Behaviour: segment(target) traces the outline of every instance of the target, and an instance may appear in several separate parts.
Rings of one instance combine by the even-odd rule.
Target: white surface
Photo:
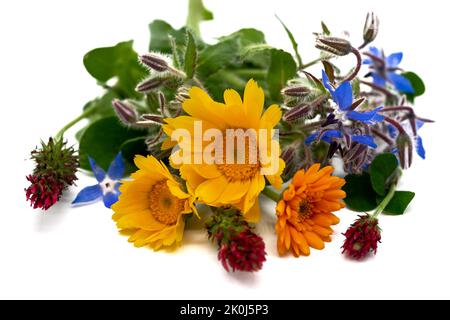
[[[62,202],[44,214],[30,209],[24,198],[25,176],[33,166],[27,159],[29,151],[43,138],[55,133],[62,125],[76,116],[85,102],[99,94],[100,90],[82,66],[82,55],[92,48],[114,44],[122,40],[135,39],[137,51],[145,52],[148,42],[147,23],[156,18],[164,19],[179,28],[185,21],[185,1],[31,1],[0,1],[0,35],[1,139],[2,143],[0,197],[0,298],[221,298],[225,299],[240,298],[308,299],[313,298],[450,298],[448,233],[450,222],[450,211],[448,206],[448,109],[448,42],[443,30],[448,29],[448,12],[445,1],[300,1],[205,1],[213,11],[217,20],[203,24],[204,37],[209,40],[244,27],[254,27],[265,31],[269,43],[290,50],[289,41],[273,14],[278,13],[296,36],[306,61],[316,57],[311,32],[319,30],[322,18],[334,30],[348,30],[358,44],[365,14],[370,9],[376,10],[381,20],[381,29],[376,44],[385,48],[387,52],[404,51],[403,67],[416,71],[426,80],[427,95],[418,99],[416,110],[421,115],[439,120],[436,124],[423,127],[421,132],[427,152],[427,161],[415,160],[414,167],[404,174],[403,187],[417,192],[412,207],[403,217],[381,217],[383,240],[378,255],[362,263],[347,260],[339,252],[343,239],[341,235],[357,215],[347,210],[339,212],[342,222],[337,228],[333,241],[322,251],[313,251],[309,258],[277,258],[274,233],[269,222],[261,225],[269,254],[263,270],[256,274],[227,274],[216,260],[216,252],[201,231],[187,231],[185,246],[175,254],[155,253],[147,249],[136,249],[118,234],[109,211],[100,203],[86,207],[71,209],[69,203],[79,189],[93,182],[93,178],[81,175],[77,188],[72,188]],[[270,205],[265,213],[273,214]]]

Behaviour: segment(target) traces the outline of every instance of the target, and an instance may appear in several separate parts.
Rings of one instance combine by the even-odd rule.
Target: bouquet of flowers
[[[316,33],[317,60],[303,62],[295,37],[284,23],[279,20],[292,44],[293,54],[267,44],[263,33],[255,29],[241,29],[210,44],[202,41],[199,24],[214,17],[200,0],[190,0],[186,26],[177,30],[162,20],[150,22],[151,39],[148,53],[137,54],[131,41],[118,43],[114,46],[94,49],[84,56],[84,67],[104,89],[103,95],[88,102],[80,115],[30,153],[37,166],[27,178],[26,196],[33,208],[47,210],[57,202],[66,189],[74,185],[77,171],[93,174],[98,183],[82,189],[73,201],[74,206],[102,199],[106,207],[112,209],[117,228],[137,247],[148,246],[155,250],[176,248],[181,244],[188,219],[201,219],[211,242],[217,245],[219,259],[226,270],[256,271],[261,269],[266,258],[264,239],[255,233],[254,225],[260,221],[259,198],[265,196],[276,202],[274,231],[277,235],[277,247],[279,255],[308,256],[311,248],[320,250],[332,239],[333,226],[340,222],[335,213],[344,207],[362,213],[346,232],[342,252],[352,258],[361,259],[376,252],[382,235],[378,223],[380,214],[402,215],[414,196],[413,192],[396,190],[402,171],[411,166],[414,153],[425,159],[425,152],[419,131],[422,126],[433,121],[416,115],[413,103],[426,89],[418,74],[401,69],[402,53],[385,54],[382,49],[372,46],[379,29],[378,17],[371,12],[367,16],[358,48],[346,37],[336,37],[323,21],[320,32]],[[77,134],[78,147],[68,146],[64,134],[83,118],[89,121]],[[339,69],[339,57],[354,56],[354,67],[350,70]],[[322,74],[314,74],[307,70],[314,65],[322,66]]]

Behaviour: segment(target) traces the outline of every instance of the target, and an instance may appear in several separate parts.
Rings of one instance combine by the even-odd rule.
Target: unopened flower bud
[[[302,103],[295,107],[284,113],[283,118],[284,121],[286,121],[290,122],[295,121],[308,115],[311,110],[311,105]]]
[[[148,54],[141,55],[139,58],[142,63],[146,66],[158,72],[163,72],[168,70],[169,69],[169,65],[166,60],[162,57],[158,55],[150,53],[146,53]]]
[[[339,56],[344,56],[348,54],[352,51],[352,46],[349,41],[346,40],[341,38],[326,36],[322,35],[318,35],[316,39],[316,48]]]
[[[138,119],[138,114],[136,110],[133,106],[126,102],[121,101],[117,99],[114,99],[112,103],[114,109],[118,118],[126,125],[131,125],[135,124]]]
[[[143,93],[147,93],[162,86],[167,79],[162,77],[152,77],[143,81],[137,85],[136,90],[137,91]]]
[[[287,96],[296,97],[303,97],[308,95],[311,91],[308,87],[302,86],[290,86],[292,87],[287,87],[282,90],[282,94]]]
[[[399,134],[396,140],[397,147],[400,164],[403,169],[406,169],[410,167],[412,163],[413,151],[413,146],[411,138],[407,133],[404,132]]]
[[[292,147],[288,147],[284,149],[281,154],[281,157],[286,164],[291,162],[294,160],[295,154],[295,149]]]
[[[148,114],[143,114],[140,119],[140,120],[136,123],[141,125],[150,124],[154,125],[155,124],[160,125],[165,123],[163,117],[159,116],[160,115]]]
[[[181,104],[186,100],[190,98],[189,92],[190,88],[185,86],[180,86],[177,90],[176,97],[175,95],[175,100]]]
[[[367,15],[363,31],[363,37],[365,44],[367,44],[375,40],[376,37],[378,33],[379,27],[379,20],[377,16],[372,12],[369,12]]]

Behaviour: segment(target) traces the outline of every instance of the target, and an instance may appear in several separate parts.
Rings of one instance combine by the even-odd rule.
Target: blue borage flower
[[[423,159],[425,159],[426,155],[426,153],[421,136],[417,135],[416,135],[413,140],[415,145],[416,153]],[[396,139],[398,135],[398,131],[394,126],[390,125],[387,126],[388,130],[391,137],[391,138]],[[424,125],[424,121],[416,120],[416,129],[419,130]],[[397,153],[399,149],[395,149],[391,152],[396,153]]]
[[[359,112],[353,110],[353,90],[350,82],[346,81],[342,83],[335,89],[332,86],[328,77],[328,76],[324,70],[322,70],[322,80],[325,87],[330,93],[333,100],[337,105],[339,109],[335,111],[337,118],[359,121],[366,124],[371,124],[382,121],[384,117],[378,113],[383,107],[379,107],[373,110],[366,112]]]
[[[389,82],[400,92],[412,94],[414,91],[410,81],[405,77],[395,72],[399,71],[399,65],[403,57],[403,52],[394,53],[386,57],[383,51],[371,46],[366,54],[369,58],[364,60],[362,64],[367,64],[371,70],[370,76],[373,78],[373,83],[381,87],[385,87],[387,82]]]
[[[89,162],[95,177],[99,183],[95,185],[86,187],[80,191],[72,203],[75,205],[91,203],[102,198],[105,206],[109,208],[117,201],[120,194],[119,188],[121,184],[120,180],[122,179],[125,170],[125,166],[121,152],[120,151],[111,163],[108,169],[107,173],[100,167],[95,162],[92,158],[89,157]]]
[[[305,140],[305,145],[309,145],[317,139],[324,141],[330,144],[333,142],[333,139],[343,139],[343,133],[338,130],[326,130],[321,133],[317,132],[311,135]],[[377,146],[375,142],[373,137],[369,135],[350,135],[352,142],[354,142],[365,145],[372,148],[376,148]]]

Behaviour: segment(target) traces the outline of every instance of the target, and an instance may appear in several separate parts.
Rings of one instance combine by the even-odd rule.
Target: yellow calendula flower
[[[183,191],[180,184],[163,163],[151,156],[145,157],[137,155],[134,161],[139,170],[131,175],[132,180],[123,182],[120,188],[121,194],[118,201],[112,207],[114,212],[113,219],[116,223],[118,228],[131,234],[128,242],[133,242],[136,247],[148,245],[155,250],[165,247],[174,247],[181,242],[184,230],[184,215],[193,212],[197,214],[193,203],[194,199],[191,195]]]
[[[175,141],[173,135],[181,130],[188,132],[191,138],[187,141],[178,141],[181,150],[171,155],[171,165],[179,169],[182,177],[186,181],[188,190],[201,202],[214,206],[232,205],[239,209],[244,215],[247,221],[254,222],[259,220],[258,196],[266,184],[265,178],[276,188],[281,188],[282,180],[280,176],[285,166],[284,162],[280,157],[280,148],[278,142],[274,138],[274,128],[280,120],[282,114],[280,108],[276,105],[272,105],[264,111],[264,93],[254,80],[249,80],[245,88],[243,99],[235,90],[229,89],[224,92],[224,103],[219,103],[215,101],[203,90],[197,87],[190,88],[189,97],[181,106],[188,115],[165,119],[167,124],[163,126],[164,132]],[[222,146],[222,153],[215,152],[215,159],[222,159],[222,162],[195,161],[196,157],[210,150],[212,138],[198,137],[199,121],[203,133],[211,129],[223,134],[219,139],[216,135],[214,140],[223,139],[215,142]],[[230,130],[254,133],[253,137],[244,135],[244,144],[229,142],[234,140],[227,139]],[[164,144],[163,148],[173,147],[176,143],[169,138]],[[231,163],[227,157],[231,148],[235,157]],[[184,160],[180,163],[175,163],[174,156]],[[236,161],[237,157],[241,157],[241,161]]]

